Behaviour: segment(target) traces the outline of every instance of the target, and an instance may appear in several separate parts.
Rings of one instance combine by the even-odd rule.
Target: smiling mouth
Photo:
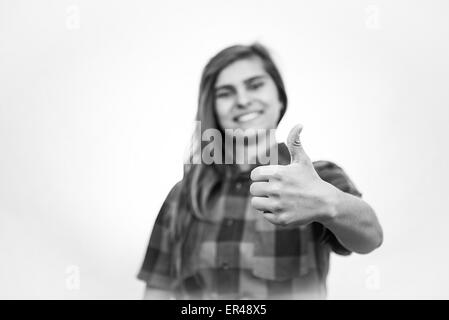
[[[252,112],[237,116],[232,119],[236,122],[241,122],[239,123],[247,122],[253,120],[263,113],[262,111],[254,111],[256,112]]]

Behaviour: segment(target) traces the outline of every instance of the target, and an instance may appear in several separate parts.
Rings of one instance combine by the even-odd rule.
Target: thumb
[[[308,157],[303,148],[302,144],[300,140],[300,134],[303,128],[302,124],[297,124],[297,125],[293,127],[288,136],[287,141],[287,146],[289,150],[291,157],[291,162],[298,162],[302,159],[303,160],[308,158]]]

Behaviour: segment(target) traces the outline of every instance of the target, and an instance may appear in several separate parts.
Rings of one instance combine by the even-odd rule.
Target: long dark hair
[[[222,70],[232,63],[239,60],[257,57],[261,59],[264,69],[272,78],[277,88],[280,102],[282,103],[282,107],[278,123],[280,122],[287,108],[287,97],[283,80],[280,73],[267,49],[262,45],[258,43],[248,45],[236,45],[225,48],[212,57],[203,70],[199,90],[198,108],[195,120],[201,122],[201,137],[205,130],[212,129],[218,130],[223,134],[222,130],[218,123],[215,112],[215,95],[214,88],[217,77]],[[213,219],[204,209],[209,194],[215,183],[220,180],[220,165],[216,164],[194,164],[194,155],[198,153],[198,147],[202,151],[207,141],[198,141],[195,134],[191,141],[191,152],[186,160],[178,205],[178,210],[175,210],[175,214],[172,234],[180,235],[175,241],[180,242],[182,235],[192,219],[208,220]],[[211,166],[215,166],[216,170],[211,170]]]

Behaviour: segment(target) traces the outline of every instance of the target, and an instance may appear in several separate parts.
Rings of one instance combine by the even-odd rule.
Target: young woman
[[[285,145],[273,141],[273,133],[287,109],[287,97],[281,75],[266,49],[258,43],[250,46],[238,45],[224,49],[212,58],[204,69],[200,86],[197,120],[201,127],[201,136],[193,139],[194,150],[184,169],[184,177],[169,193],[156,220],[143,264],[137,277],[146,282],[145,298],[154,299],[320,299],[326,297],[326,279],[328,272],[330,251],[346,256],[352,252],[368,253],[382,244],[382,230],[372,208],[361,198],[361,194],[341,168],[329,161],[311,162],[298,139],[302,126],[294,126]],[[208,141],[196,141],[214,135],[213,152],[205,152],[209,157],[200,156],[200,162],[191,160],[206,149]],[[243,158],[236,154],[243,150]]]

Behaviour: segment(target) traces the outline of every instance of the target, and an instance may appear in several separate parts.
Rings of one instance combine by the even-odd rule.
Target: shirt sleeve
[[[314,162],[314,166],[321,179],[331,184],[342,191],[353,195],[361,198],[362,194],[341,167],[332,162],[328,161],[318,161]],[[330,245],[332,251],[340,255],[348,255],[352,252],[346,248],[341,244],[333,233],[327,228],[323,228],[323,232],[321,237],[321,241]]]
[[[147,286],[161,289],[170,290],[175,280],[175,273],[173,257],[174,246],[171,225],[173,217],[173,210],[176,210],[177,197],[180,187],[180,182],[172,188],[164,202],[155,221],[146,252],[141,268],[137,276],[137,278],[146,282]]]

